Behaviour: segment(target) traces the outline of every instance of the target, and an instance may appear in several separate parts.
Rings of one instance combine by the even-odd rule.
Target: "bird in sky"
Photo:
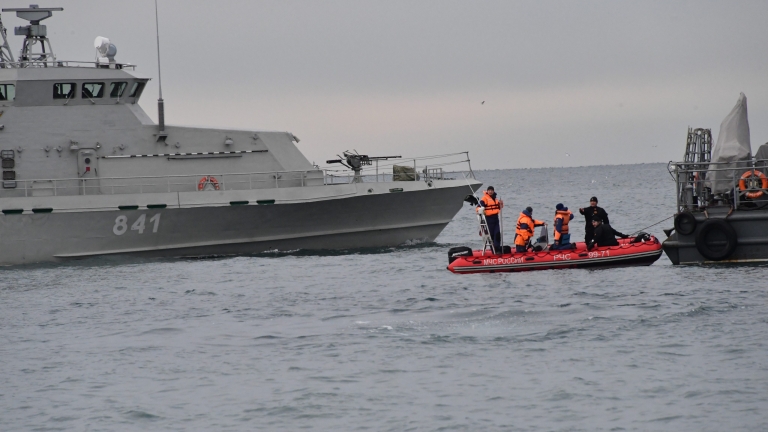
[[[570,154],[566,152],[565,155],[568,157],[570,157]]]
[[[482,105],[486,102],[484,101],[482,101],[481,104]]]

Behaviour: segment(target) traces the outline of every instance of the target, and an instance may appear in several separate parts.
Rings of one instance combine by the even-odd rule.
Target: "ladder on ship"
[[[480,228],[480,234],[483,240],[483,255],[485,255],[486,250],[490,250],[492,254],[496,254],[493,244],[493,240],[490,233],[485,216],[482,214],[477,214],[477,216]]]
[[[706,129],[700,128],[694,129],[689,126],[687,136],[686,149],[684,157],[684,169],[688,172],[684,181],[683,190],[688,189],[687,198],[691,199],[692,203],[698,200],[700,205],[704,206],[709,198],[709,189],[703,186],[707,170],[711,161],[712,145],[712,138],[711,129]]]
[[[688,169],[696,171],[702,170],[706,171],[707,165],[711,160],[712,144],[712,140],[711,129],[703,129],[701,128],[693,129],[689,127],[686,146],[686,151],[684,157],[684,161]]]

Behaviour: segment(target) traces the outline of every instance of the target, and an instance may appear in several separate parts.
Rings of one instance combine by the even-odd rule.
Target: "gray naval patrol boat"
[[[161,92],[158,124],[154,124],[137,103],[148,80],[132,73],[136,66],[115,61],[116,47],[105,38],[96,38],[96,62],[78,62],[56,59],[42,21],[63,8],[41,8],[33,5],[24,9],[3,9],[30,23],[15,29],[15,34],[25,37],[18,59],[13,58],[1,20],[0,28],[3,38],[0,50],[0,144],[3,178],[0,193],[0,265],[55,261],[111,254],[182,257],[256,253],[275,250],[328,249],[393,246],[415,241],[433,241],[461,208],[464,197],[481,187],[472,172],[467,153],[419,158],[373,157],[347,151],[325,170],[309,162],[296,147],[298,140],[291,132],[250,131],[165,126]]]
[[[669,237],[663,243],[663,248],[673,264],[697,264],[723,262],[737,263],[768,262],[768,143],[761,146],[753,157],[751,147],[746,98],[742,92],[736,105],[721,124],[716,146],[712,146],[711,129],[689,129],[684,160],[680,162],[670,162],[668,168],[676,183],[677,211],[674,217],[674,228],[665,231]]]

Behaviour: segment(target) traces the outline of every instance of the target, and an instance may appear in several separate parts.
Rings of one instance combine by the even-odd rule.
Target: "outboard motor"
[[[473,251],[470,247],[463,246],[459,247],[456,247],[449,249],[448,254],[449,264],[461,257],[469,257],[473,256]]]

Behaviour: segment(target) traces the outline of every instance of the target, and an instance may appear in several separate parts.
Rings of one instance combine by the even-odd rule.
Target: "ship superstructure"
[[[0,265],[68,259],[107,254],[133,254],[149,256],[189,256],[254,253],[270,250],[325,249],[389,246],[415,240],[432,242],[461,207],[463,197],[481,186],[472,173],[467,153],[421,158],[376,158],[349,152],[344,154],[349,171],[339,172],[334,165],[325,170],[310,163],[295,145],[299,139],[289,132],[191,128],[154,123],[138,104],[148,79],[135,73],[136,66],[115,61],[116,47],[105,38],[96,38],[97,61],[87,62],[66,61],[56,58],[42,21],[63,9],[34,7],[4,10],[30,22],[14,31],[25,39],[18,58],[13,57],[2,22],[3,44],[0,48],[0,143],[3,177],[0,192]]]
[[[670,162],[668,168],[676,183],[677,212],[674,216],[674,228],[666,231],[668,237],[663,243],[664,250],[673,264],[736,263],[768,262],[768,142],[752,156],[746,97],[742,92],[734,108],[721,124],[717,142],[713,147],[711,129],[689,128],[684,161]]]

